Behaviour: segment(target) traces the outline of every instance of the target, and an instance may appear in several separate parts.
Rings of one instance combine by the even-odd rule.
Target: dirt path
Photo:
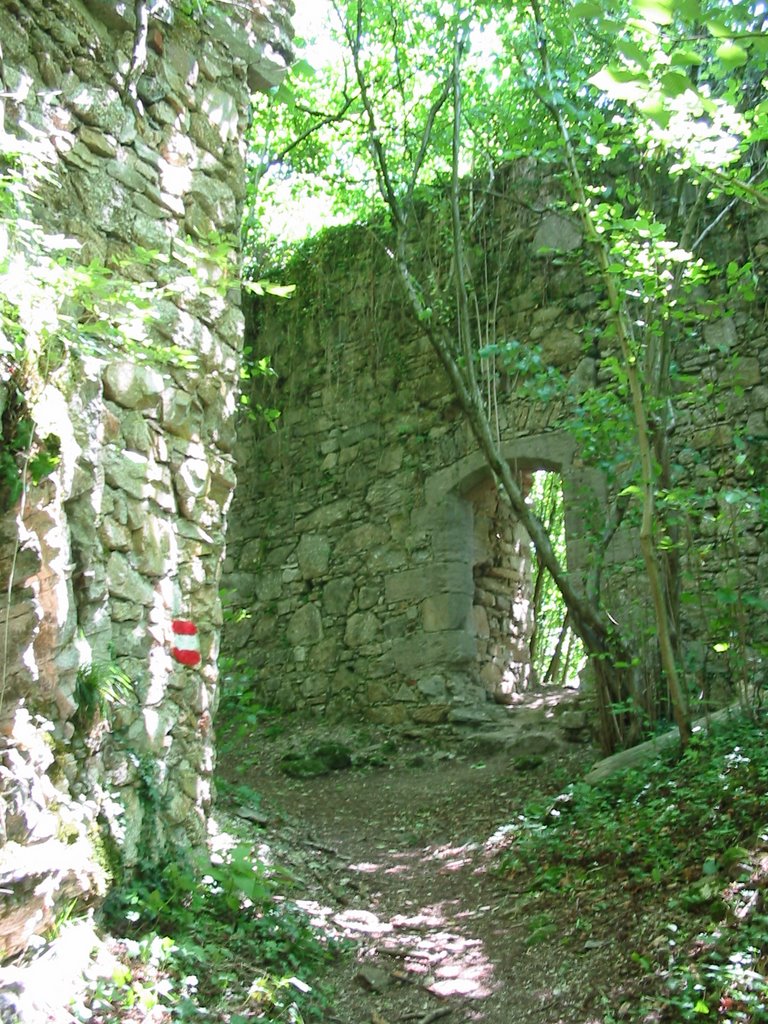
[[[394,755],[390,767],[346,770],[311,779],[290,779],[278,769],[277,750],[262,757],[259,768],[239,772],[236,779],[258,791],[269,827],[282,836],[278,859],[290,861],[307,894],[300,902],[311,914],[355,942],[355,953],[333,972],[337,1001],[330,1020],[346,1024],[394,1024],[399,1021],[498,1024],[601,1024],[605,1000],[616,1006],[622,997],[614,982],[620,953],[612,937],[622,935],[615,908],[605,907],[603,932],[583,931],[577,907],[558,908],[544,892],[516,892],[493,872],[505,827],[529,802],[551,800],[569,779],[578,777],[594,761],[594,751],[576,746],[549,755],[539,766],[514,767],[507,753],[481,759],[462,748],[420,750],[418,742]]]

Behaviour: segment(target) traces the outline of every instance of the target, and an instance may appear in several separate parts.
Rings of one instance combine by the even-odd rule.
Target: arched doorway
[[[471,533],[468,539],[473,585],[472,609],[469,626],[476,650],[475,675],[489,699],[502,703],[514,703],[517,696],[539,686],[577,686],[583,658],[580,642],[569,627],[565,605],[547,570],[542,567],[529,537],[483,462],[469,457],[433,481],[431,490],[437,501],[446,483],[471,511]],[[601,481],[573,462],[574,442],[567,435],[556,433],[507,442],[503,451],[529,504],[548,527],[554,549],[575,580],[582,575],[586,550],[584,522],[586,508],[595,508],[602,495]]]

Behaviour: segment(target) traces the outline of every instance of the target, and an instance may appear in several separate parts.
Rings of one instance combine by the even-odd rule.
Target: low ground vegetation
[[[339,803],[337,779],[349,793],[380,777],[401,798],[396,831],[403,846],[427,848],[438,832],[465,842],[469,829],[488,856],[487,886],[503,896],[507,936],[542,970],[541,985],[549,984],[547,949],[556,948],[558,960],[578,962],[580,992],[564,993],[563,1008],[519,1018],[551,1024],[553,1011],[569,1022],[669,1022],[717,1020],[727,1024],[762,1024],[768,1020],[768,814],[768,754],[765,713],[739,716],[696,737],[682,756],[673,752],[640,769],[616,774],[594,788],[579,781],[576,758],[506,768],[515,793],[496,821],[464,807],[413,801],[408,777],[464,763],[464,778],[476,776],[478,796],[490,778],[454,735],[375,736],[363,727],[346,730],[344,746],[353,756],[310,784],[326,788],[328,805]],[[368,1017],[343,1015],[356,997],[338,989],[360,984],[354,965],[359,946],[328,921],[319,926],[303,908],[309,891],[323,902],[339,905],[339,851],[306,841],[289,815],[263,809],[258,783],[259,771],[282,778],[283,800],[296,799],[305,780],[285,772],[287,752],[313,748],[318,728],[252,707],[255,722],[223,764],[218,814],[227,827],[215,836],[212,859],[183,866],[176,864],[112,893],[102,915],[116,958],[112,976],[93,983],[77,1014],[94,1024],[118,1021],[207,1021],[236,1024],[254,1020],[355,1023]],[[485,1020],[480,1003],[474,1016],[455,1019]],[[262,768],[253,768],[259,750]]]

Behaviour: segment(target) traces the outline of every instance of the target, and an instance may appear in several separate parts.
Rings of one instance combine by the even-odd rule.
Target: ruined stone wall
[[[97,832],[108,834],[101,853],[127,870],[204,835],[214,756],[212,722],[217,698],[220,571],[228,510],[234,486],[234,418],[243,330],[237,270],[238,231],[245,189],[244,144],[252,91],[279,83],[290,58],[292,0],[261,0],[235,5],[204,4],[194,18],[155,4],[147,38],[137,48],[132,5],[111,0],[1,0],[5,151],[34,146],[46,169],[31,202],[40,231],[76,242],[69,262],[121,291],[94,308],[67,283],[52,336],[32,366],[22,366],[10,346],[0,347],[5,444],[11,443],[13,418],[33,421],[36,440],[54,438],[60,461],[53,473],[36,483],[26,473],[23,494],[0,519],[2,693],[0,713],[0,866],[3,949],[12,953],[51,916],[57,892],[93,887],[98,870],[81,859]],[[174,658],[173,620],[191,621],[197,629],[201,660]],[[23,384],[29,406],[14,410]],[[146,42],[146,62],[135,63]],[[40,885],[54,866],[53,883]]]
[[[536,684],[531,657],[530,640],[533,623],[533,565],[535,561],[527,533],[516,520],[510,507],[504,502],[492,480],[488,478],[466,495],[473,511],[474,523],[473,568],[474,589],[471,629],[477,641],[477,669],[488,696],[502,702],[510,695],[524,692]],[[524,495],[529,490],[525,479],[521,482]]]
[[[412,320],[382,248],[360,229],[342,229],[308,245],[305,261],[289,269],[285,280],[297,286],[291,300],[266,299],[255,306],[250,344],[259,355],[270,355],[278,378],[255,385],[254,400],[283,412],[273,434],[257,421],[242,425],[237,450],[239,485],[232,513],[225,576],[233,616],[224,633],[224,650],[252,678],[264,702],[323,713],[360,713],[377,722],[461,720],[500,692],[501,681],[513,662],[524,686],[528,606],[520,589],[529,575],[518,526],[496,504],[491,481],[435,357]],[[487,364],[480,368],[496,381],[486,393],[503,452],[518,474],[542,468],[562,474],[569,569],[577,581],[596,562],[609,482],[600,468],[615,452],[582,451],[569,427],[569,398],[607,378],[611,350],[595,285],[582,269],[583,243],[578,226],[551,206],[555,192],[525,164],[511,177],[512,199],[491,209],[485,250],[492,282],[499,272],[498,302],[480,327],[490,340],[515,338],[540,345],[543,361],[563,374],[566,388],[550,396],[523,389],[523,376]],[[767,568],[761,512],[747,501],[738,503],[737,567],[717,539],[726,527],[714,512],[728,501],[727,491],[752,487],[766,428],[768,353],[763,304],[728,299],[729,316],[723,315],[718,284],[701,301],[702,320],[677,343],[681,389],[689,392],[676,409],[673,439],[677,482],[713,493],[683,528],[714,541],[697,588],[709,623],[717,612],[719,590],[734,574],[753,606],[760,602]],[[607,550],[604,589],[607,607],[654,674],[651,609],[645,591],[633,509]],[[752,252],[757,264],[767,256],[768,221],[754,217],[711,242],[718,260]],[[713,667],[712,654],[686,619],[687,678],[692,690]]]

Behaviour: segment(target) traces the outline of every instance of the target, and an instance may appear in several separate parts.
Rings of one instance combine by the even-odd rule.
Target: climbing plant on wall
[[[423,2],[415,6],[393,0],[374,9],[361,2],[331,4],[335,57],[311,74],[306,67],[275,96],[268,128],[252,141],[259,180],[333,195],[333,216],[378,218],[380,242],[392,260],[415,324],[436,351],[489,465],[564,599],[571,620],[589,652],[601,695],[603,741],[606,748],[633,740],[657,701],[653,683],[638,677],[636,652],[647,638],[627,635],[604,602],[601,555],[621,523],[637,522],[663,674],[682,738],[687,738],[687,698],[680,630],[682,511],[671,495],[677,477],[669,443],[676,426],[675,402],[700,400],[678,374],[678,345],[699,330],[705,314],[697,302],[697,289],[728,278],[754,280],[752,262],[722,268],[706,245],[713,231],[744,204],[765,207],[766,107],[763,6],[687,0],[631,0],[621,10],[598,3],[519,4],[500,12],[494,5]],[[494,198],[502,165],[524,156],[560,180],[560,192],[545,199],[580,221],[588,246],[576,259],[598,287],[600,302],[584,335],[599,338],[602,380],[576,403],[582,435],[599,421],[607,442],[592,445],[597,459],[609,462],[610,503],[586,593],[574,587],[540,518],[530,512],[500,453],[492,427],[487,372],[497,373],[498,339],[489,347],[477,306],[494,294],[494,280],[479,274],[474,231],[482,208]],[[730,308],[726,297],[711,314],[721,316]]]

